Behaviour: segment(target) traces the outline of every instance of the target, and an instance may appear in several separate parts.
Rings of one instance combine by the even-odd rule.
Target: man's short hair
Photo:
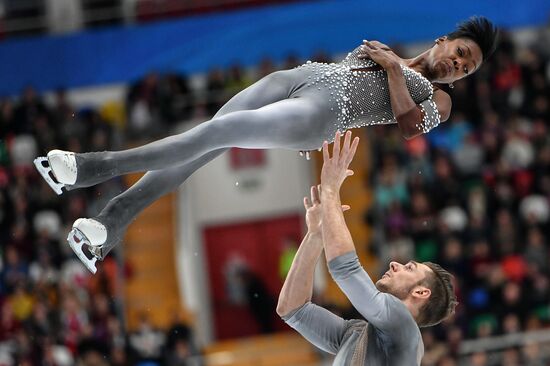
[[[480,48],[482,53],[483,61],[486,61],[492,54],[496,48],[498,42],[499,30],[487,18],[479,16],[474,16],[459,24],[455,30],[447,35],[448,39],[467,38],[475,42]]]
[[[417,320],[419,327],[426,327],[436,325],[454,313],[456,305],[458,304],[452,282],[453,276],[447,271],[437,264],[429,262],[423,262],[423,264],[429,267],[432,271],[427,274],[425,279],[419,284],[428,288],[432,291],[429,298],[419,311],[419,316]]]

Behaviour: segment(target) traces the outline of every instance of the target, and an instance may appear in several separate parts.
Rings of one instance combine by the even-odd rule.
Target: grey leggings
[[[319,148],[324,140],[329,140],[333,136],[336,116],[327,102],[327,91],[304,86],[308,75],[304,70],[296,69],[270,74],[238,94],[225,104],[212,119],[186,132],[159,140],[139,147],[117,152],[97,152],[76,155],[79,172],[77,181],[73,188],[90,186],[119,175],[142,171],[148,171],[138,182],[121,194],[113,198],[95,219],[106,225],[108,233],[107,243],[103,247],[102,256],[106,255],[122,238],[127,227],[140,212],[160,197],[176,189],[195,171],[231,147],[252,148],[282,148],[300,150],[309,150]]]

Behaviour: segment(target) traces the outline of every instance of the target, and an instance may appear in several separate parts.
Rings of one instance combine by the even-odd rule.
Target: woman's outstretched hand
[[[402,59],[398,56],[386,45],[380,42],[376,41],[370,41],[364,40],[359,53],[358,57],[361,59],[371,59],[386,70],[393,67],[401,65]]]

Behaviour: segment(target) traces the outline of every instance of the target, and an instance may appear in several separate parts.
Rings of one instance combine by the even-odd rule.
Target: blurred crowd
[[[374,250],[381,264],[381,273],[385,272],[390,259],[405,262],[412,259],[439,263],[454,274],[460,305],[454,318],[439,326],[422,330],[427,353],[422,365],[452,366],[460,364],[480,366],[495,365],[550,365],[548,346],[532,343],[493,353],[478,352],[459,361],[461,341],[472,338],[480,339],[497,335],[507,335],[543,329],[550,325],[550,132],[550,62],[548,51],[540,41],[547,33],[543,30],[534,44],[514,44],[508,34],[504,34],[501,45],[490,61],[472,77],[458,82],[449,91],[454,102],[450,120],[424,136],[404,142],[397,130],[381,127],[369,131],[374,161],[371,177],[375,204],[365,219],[376,228]]]
[[[0,365],[108,365],[159,364],[164,357],[173,365],[196,365],[193,357],[196,353],[190,329],[176,321],[168,332],[156,330],[144,315],[139,329],[128,334],[125,330],[117,279],[119,273],[125,273],[114,257],[107,259],[103,270],[92,278],[66,244],[65,237],[74,219],[92,215],[102,208],[106,200],[121,191],[123,184],[116,179],[88,190],[73,192],[68,196],[56,196],[37,174],[32,162],[35,157],[55,147],[76,151],[99,150],[116,147],[123,141],[124,132],[101,116],[98,111],[87,109],[76,111],[69,105],[63,92],[57,92],[55,104],[48,107],[29,87],[18,100],[4,99],[1,104],[0,126],[0,251]]]
[[[48,33],[57,34],[76,32],[86,28],[92,28],[126,24],[142,23],[214,12],[223,12],[250,7],[261,6],[290,2],[299,0],[189,0],[184,1],[178,0],[1,0],[0,5],[0,39]]]
[[[455,274],[460,304],[455,318],[423,332],[426,354],[422,365],[444,366],[461,365],[550,365],[550,353],[540,344],[528,344],[493,353],[478,352],[466,357],[459,356],[462,340],[544,329],[550,322],[549,200],[550,196],[550,55],[540,40],[549,34],[543,32],[534,44],[516,44],[505,34],[501,45],[491,61],[472,77],[457,83],[451,91],[454,107],[450,120],[427,135],[406,142],[393,127],[368,127],[373,159],[371,181],[366,182],[374,191],[374,205],[364,218],[376,231],[370,247],[379,259],[381,274],[390,260],[436,261]],[[18,99],[6,98],[0,102],[0,318],[0,365],[159,365],[201,365],[191,329],[176,319],[168,332],[155,329],[144,313],[138,330],[126,332],[117,279],[130,273],[115,254],[107,259],[96,276],[90,276],[65,243],[65,235],[76,218],[96,216],[107,200],[125,187],[118,178],[92,188],[57,197],[35,171],[31,160],[54,147],[78,152],[117,149],[130,143],[164,135],[183,120],[205,121],[234,94],[270,72],[294,67],[304,61],[292,56],[279,66],[265,58],[253,71],[235,65],[225,70],[213,69],[195,85],[184,75],[161,75],[153,73],[129,86],[125,103],[120,109],[74,108],[62,90],[56,93],[52,103],[47,103],[29,86]],[[312,60],[331,61],[320,52]]]
[[[86,365],[200,365],[200,358],[190,328],[176,321],[168,332],[156,330],[144,314],[139,330],[128,333],[125,328],[118,278],[132,272],[115,255],[107,258],[95,276],[91,276],[66,244],[65,235],[76,218],[96,216],[109,199],[124,189],[124,182],[118,178],[85,190],[78,190],[58,197],[37,173],[32,162],[35,157],[55,148],[78,152],[112,150],[165,135],[181,121],[190,120],[206,121],[231,97],[257,79],[279,68],[293,68],[301,62],[291,55],[283,64],[276,66],[267,58],[251,71],[234,64],[226,70],[214,69],[203,77],[199,87],[193,88],[188,78],[182,75],[152,73],[128,86],[125,104],[120,108],[108,102],[104,108],[74,108],[63,90],[57,91],[49,103],[30,86],[17,98],[4,98],[0,104],[0,365],[71,365],[76,363]],[[318,53],[314,59],[328,61],[324,54]]]

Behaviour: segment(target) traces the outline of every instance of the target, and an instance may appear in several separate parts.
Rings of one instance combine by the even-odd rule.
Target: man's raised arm
[[[295,329],[314,345],[334,355],[340,347],[342,339],[347,328],[347,322],[343,319],[323,308],[311,303],[314,273],[316,264],[323,250],[323,244],[321,226],[321,203],[319,197],[318,187],[311,187],[311,201],[306,197],[303,202],[306,209],[306,222],[308,230],[293,261],[291,268],[286,278],[279,297],[277,308],[277,312],[285,321],[290,326]],[[349,209],[349,206],[339,207],[340,211]]]
[[[327,141],[323,145],[323,156],[324,162],[321,174],[321,199],[323,203],[322,217],[323,225],[322,229],[325,245],[325,252],[327,263],[345,253],[355,251],[354,244],[350,233],[348,229],[341,208],[341,204],[339,191],[342,184],[346,177],[352,175],[354,172],[348,169],[355,153],[360,139],[356,136],[351,144],[351,133],[349,130],[345,136],[344,143],[341,149],[340,144],[340,133],[337,132],[334,142],[333,155],[332,159],[330,156]]]
[[[308,230],[299,248],[288,273],[280,293],[277,306],[277,314],[283,317],[311,300],[312,296],[313,284],[315,267],[323,249],[323,244],[321,218],[321,204],[319,194],[319,186],[312,186],[310,191],[311,195],[311,199],[304,197],[304,204],[306,211],[306,224]],[[348,210],[350,207],[346,205],[338,207],[341,212]]]
[[[391,295],[380,292],[361,265],[357,256],[352,238],[340,209],[341,205],[339,193],[342,184],[346,177],[354,174],[348,168],[356,151],[359,140],[357,136],[351,143],[351,134],[349,130],[345,136],[343,145],[340,147],[340,133],[336,134],[333,150],[333,157],[330,156],[327,142],[323,143],[323,156],[324,162],[321,175],[322,228],[325,253],[331,275],[335,281],[355,307],[368,322],[379,329],[397,334],[400,325],[405,321],[414,321],[408,311],[398,299]]]
[[[306,209],[306,223],[308,227],[308,231],[303,240],[295,256],[280,293],[277,306],[277,311],[278,315],[283,316],[300,307],[311,300],[315,267],[323,249],[322,235],[320,221],[320,206],[317,186],[311,187],[311,202],[306,196],[304,199],[304,205]]]

